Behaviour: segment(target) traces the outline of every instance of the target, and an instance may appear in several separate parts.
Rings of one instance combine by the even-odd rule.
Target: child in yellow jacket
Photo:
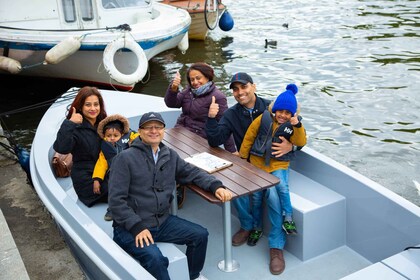
[[[107,184],[107,176],[113,157],[123,150],[129,147],[129,144],[140,135],[129,128],[129,124],[128,119],[120,115],[116,114],[103,119],[98,125],[97,131],[99,135],[103,140],[101,144],[101,149],[98,160],[97,160],[92,177],[94,181],[93,188],[93,192],[97,194],[101,194],[101,184]],[[104,218],[107,222],[112,220],[112,216],[108,208]]]
[[[293,157],[295,153],[291,152],[279,157],[272,156],[271,143],[281,141],[282,137],[290,141],[293,145],[302,148],[306,143],[306,133],[304,127],[301,122],[301,118],[297,113],[297,101],[295,95],[298,91],[297,85],[289,84],[284,92],[279,95],[274,102],[272,102],[267,110],[252,122],[247,131],[240,149],[240,154],[241,158],[247,159],[255,166],[276,176],[280,179],[280,183],[275,187],[280,199],[280,208],[284,216],[284,220],[282,227],[286,234],[297,234],[295,223],[293,221],[288,182],[290,161]],[[261,236],[262,231],[257,229],[255,234]],[[260,201],[253,201],[253,203],[262,204],[262,194]]]

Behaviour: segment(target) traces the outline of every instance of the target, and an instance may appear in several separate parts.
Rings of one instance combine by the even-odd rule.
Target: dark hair
[[[101,94],[97,88],[93,87],[86,86],[82,88],[81,88],[77,94],[75,98],[68,111],[67,118],[68,119],[70,119],[73,111],[72,108],[73,107],[75,108],[77,113],[78,111],[81,115],[83,106],[87,97],[94,95],[98,97],[100,107],[100,111],[95,124],[96,125],[102,120],[107,117],[107,114],[105,109],[105,105]]]
[[[118,131],[122,134],[124,134],[124,126],[122,122],[118,120],[114,120],[107,123],[103,128],[103,134],[105,134],[108,129],[114,129]]]
[[[195,63],[190,66],[187,71],[187,80],[189,85],[191,86],[190,76],[189,75],[192,70],[196,70],[202,73],[209,81],[213,81],[214,77],[214,71],[212,67],[207,64],[202,62],[197,62],[199,63]]]

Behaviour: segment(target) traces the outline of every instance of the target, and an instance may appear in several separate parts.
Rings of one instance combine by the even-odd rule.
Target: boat
[[[137,82],[141,81],[148,71],[148,60],[162,52],[177,47],[184,53],[188,48],[188,30],[192,20],[187,11],[149,0],[107,0],[75,1],[55,0],[33,1],[17,0],[12,3],[0,0],[2,7],[9,7],[0,10],[0,73],[72,80],[82,83],[122,90],[131,90]]]
[[[219,23],[219,19],[223,16],[226,10],[226,6],[222,2],[221,0],[158,0],[159,2],[179,8],[188,11],[190,15],[192,20],[191,25],[189,31],[189,39],[194,40],[205,40],[208,34],[209,30],[213,30],[217,27]]]
[[[420,242],[420,207],[410,202],[375,182],[323,155],[308,147],[304,147],[291,164],[290,187],[294,216],[298,229],[298,236],[288,238],[284,252],[287,269],[280,275],[281,279],[420,279]],[[46,112],[39,124],[32,145],[30,157],[30,173],[36,192],[54,219],[88,279],[154,279],[151,275],[119,247],[112,239],[112,223],[104,221],[103,217],[107,204],[99,204],[89,208],[79,201],[69,178],[56,178],[51,167],[51,161],[54,152],[52,146],[59,128],[64,118],[66,109],[75,96],[77,89],[72,89],[59,98]],[[206,263],[201,273],[209,279],[276,279],[280,277],[269,274],[269,253],[266,234],[254,247],[243,245],[232,249],[232,257],[235,262],[235,269],[226,270],[219,268],[219,261],[223,258],[222,213],[220,205],[207,202],[189,189],[182,207],[176,213],[183,218],[199,223],[209,230],[209,239]],[[109,114],[121,113],[128,118],[132,128],[136,130],[141,115],[151,110],[160,112],[170,128],[174,126],[180,110],[167,108],[162,97],[107,90],[101,90]],[[188,280],[188,274],[185,257],[185,247],[162,242],[159,247],[170,260],[169,271],[172,279]],[[233,210],[231,218],[233,233],[239,228],[239,222]],[[264,232],[268,233],[268,226],[264,226]]]

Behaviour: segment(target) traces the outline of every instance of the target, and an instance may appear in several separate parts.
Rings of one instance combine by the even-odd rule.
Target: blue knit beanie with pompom
[[[292,116],[294,116],[296,112],[297,108],[297,100],[295,96],[297,94],[298,90],[297,86],[294,84],[291,84],[287,85],[286,90],[277,97],[272,108],[272,112],[274,113],[279,110],[287,110],[291,112]]]

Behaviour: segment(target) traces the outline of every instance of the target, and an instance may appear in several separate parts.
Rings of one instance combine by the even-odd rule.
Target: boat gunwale
[[[51,162],[53,151],[52,146],[58,129],[64,119],[64,113],[72,98],[64,95],[55,102],[47,111],[42,118],[37,129],[37,133],[34,138],[30,156],[31,174],[35,189],[38,195],[54,219],[85,254],[111,279],[135,279],[140,275],[144,279],[154,279],[138,262],[119,247],[105,231],[88,216],[63,188],[59,183],[52,170],[51,166]],[[111,93],[107,92],[102,92],[103,95],[111,94],[116,95],[138,95],[134,93],[115,92]],[[119,272],[124,271],[125,275],[115,275],[115,268],[119,268]],[[61,119],[57,119],[57,111],[63,112]],[[103,248],[99,252],[97,248]],[[105,259],[104,255],[109,255]]]
[[[131,30],[129,31],[113,28],[102,27],[97,29],[71,29],[53,30],[35,29],[19,28],[0,25],[0,48],[4,48],[24,50],[48,50],[70,36],[77,37],[84,37],[79,50],[98,50],[103,51],[108,43],[128,33],[144,50],[150,49],[162,42],[167,41],[173,38],[187,33],[191,24],[191,18],[188,12],[184,11],[184,14],[179,16],[179,20],[175,20],[167,21],[166,18],[175,8],[167,5],[159,4],[157,9],[159,13],[159,17],[146,21],[138,22],[134,24],[130,25]],[[149,29],[150,26],[157,26],[158,28]]]
[[[45,43],[19,42],[12,41],[0,40],[0,48],[6,48],[17,50],[43,50],[48,51],[66,38],[63,36],[62,40],[58,40],[54,42],[49,43]],[[134,40],[145,50],[151,49],[156,46],[161,42],[168,41],[178,36],[185,35],[188,31],[189,25],[178,32],[174,34],[164,37],[158,37],[139,40]],[[122,34],[114,37],[99,43],[91,42],[82,42],[79,51],[103,51],[110,42],[115,40],[122,36]]]

